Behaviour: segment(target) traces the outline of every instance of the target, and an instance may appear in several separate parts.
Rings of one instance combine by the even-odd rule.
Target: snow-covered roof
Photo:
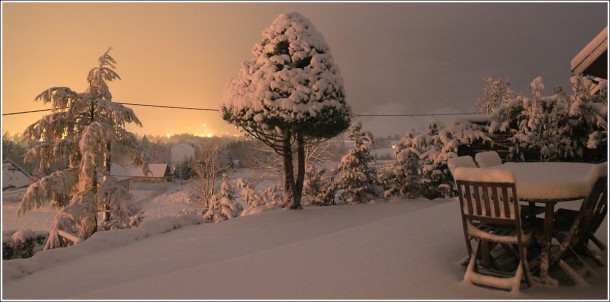
[[[131,174],[123,167],[120,165],[116,163],[112,163],[111,166],[111,175],[116,178],[117,181],[121,181],[125,180],[130,179],[132,178]]]
[[[126,169],[132,177],[143,177],[158,178],[163,177],[165,176],[165,172],[167,168],[167,164],[148,164],[149,168],[152,173],[152,174],[145,175],[143,171],[142,167],[138,167],[130,166],[126,168]]]
[[[31,182],[31,177],[25,170],[15,163],[9,159],[5,159],[2,164],[2,190],[14,188],[21,188],[29,186]]]
[[[599,68],[604,70],[606,76],[607,78],[607,59],[604,57],[607,56],[608,42],[608,27],[606,27],[590,42],[572,59],[571,63],[571,67],[573,74],[577,75],[582,74],[590,68],[592,64],[596,62],[599,58],[606,62],[606,64],[601,64],[604,66],[599,66]],[[593,73],[592,75],[601,76],[597,74]]]

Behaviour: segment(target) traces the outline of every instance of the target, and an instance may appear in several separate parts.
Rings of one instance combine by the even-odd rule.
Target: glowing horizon
[[[51,107],[33,101],[36,96],[49,87],[64,86],[79,92],[84,91],[88,71],[97,64],[97,58],[110,47],[121,80],[109,83],[114,102],[219,109],[226,82],[237,75],[242,62],[251,58],[252,47],[279,13],[297,11],[309,19],[326,40],[344,79],[348,104],[356,114],[385,113],[390,108],[398,109],[390,112],[415,114],[435,112],[468,112],[481,92],[483,77],[509,78],[513,90],[526,92],[532,79],[543,75],[547,87],[562,86],[569,90],[570,60],[607,25],[607,3],[460,3],[258,3],[144,2],[2,2],[2,113],[47,109]],[[129,130],[140,135],[165,135],[169,132],[211,136],[233,136],[241,134],[234,126],[222,120],[218,112],[126,106],[134,109],[144,128],[128,125]],[[14,136],[48,112],[2,116],[2,130]],[[406,133],[401,119],[360,119],[378,135]]]

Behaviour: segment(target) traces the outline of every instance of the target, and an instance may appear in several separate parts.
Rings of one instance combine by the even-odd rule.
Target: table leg
[[[548,284],[555,284],[559,283],[555,279],[550,277],[548,274],[550,263],[551,246],[553,227],[554,208],[555,204],[554,202],[546,202],[543,235],[543,244],[541,253],[540,266],[540,282]]]

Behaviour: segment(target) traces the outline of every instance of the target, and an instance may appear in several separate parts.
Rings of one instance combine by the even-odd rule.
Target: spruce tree
[[[373,168],[374,158],[370,151],[370,146],[374,143],[372,134],[367,131],[362,131],[362,124],[359,122],[351,127],[348,131],[348,139],[353,141],[354,145],[342,159],[337,168],[339,176],[339,180],[337,185],[337,189],[347,203],[362,203],[370,201],[377,196],[378,186],[378,182],[375,169]]]

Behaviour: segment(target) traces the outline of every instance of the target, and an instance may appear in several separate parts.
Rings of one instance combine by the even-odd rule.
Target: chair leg
[[[583,277],[568,264],[563,260],[559,260],[559,265],[562,269],[575,284],[582,286],[586,286],[590,285]]]
[[[520,288],[520,284],[525,270],[526,278],[526,282],[531,286],[529,279],[527,263],[521,258],[514,276],[502,277],[491,275],[484,275],[478,272],[476,263],[477,261],[479,250],[482,246],[481,241],[483,240],[478,240],[478,242],[473,249],[471,254],[470,259],[464,278],[464,282],[469,282],[474,284],[492,287],[512,291],[518,291]]]

